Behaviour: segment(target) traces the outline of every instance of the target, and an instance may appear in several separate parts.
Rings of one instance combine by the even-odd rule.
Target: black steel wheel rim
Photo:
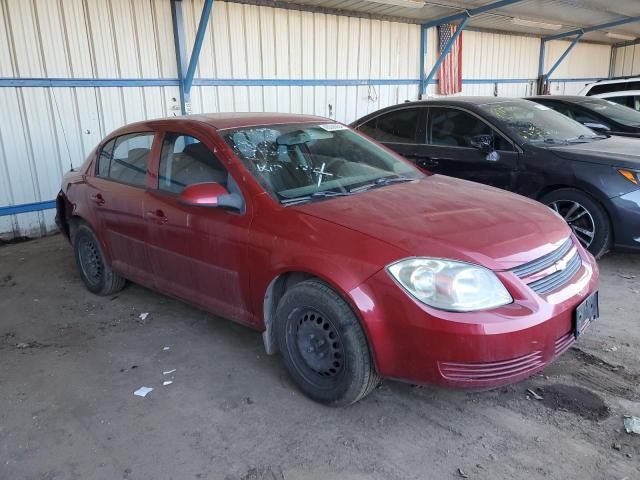
[[[84,237],[79,240],[78,247],[78,251],[81,268],[86,279],[93,285],[97,285],[101,280],[103,272],[103,262],[99,251],[94,242],[90,239]]]
[[[594,219],[588,209],[578,202],[571,200],[557,200],[550,203],[548,206],[555,210],[561,216],[562,216],[569,225],[578,239],[585,248],[588,248],[593,242],[596,232],[596,228]]]
[[[302,374],[313,383],[333,382],[344,372],[346,358],[343,343],[339,331],[332,320],[327,316],[310,307],[293,312],[289,330],[289,349],[296,359]]]

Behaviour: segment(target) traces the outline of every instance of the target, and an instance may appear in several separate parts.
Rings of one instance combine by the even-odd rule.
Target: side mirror
[[[607,134],[610,132],[610,128],[606,125],[601,123],[588,122],[584,122],[583,125],[595,131],[596,133]]]
[[[193,184],[185,187],[178,197],[178,202],[185,205],[191,206],[215,208],[228,208],[240,211],[243,211],[243,201],[241,195],[237,193],[229,193],[221,184],[214,182],[208,182]]]
[[[492,135],[477,135],[471,138],[471,145],[478,149],[481,153],[488,154],[494,151]]]

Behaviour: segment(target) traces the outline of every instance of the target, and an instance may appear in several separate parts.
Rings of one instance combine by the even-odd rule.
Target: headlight
[[[640,172],[632,170],[626,169],[618,169],[618,172],[628,180],[633,183],[637,186],[640,186]]]
[[[402,260],[387,267],[388,272],[404,289],[418,300],[432,307],[444,310],[466,312],[493,308],[511,303],[513,299],[504,286],[492,271],[478,266],[462,262],[421,257]]]

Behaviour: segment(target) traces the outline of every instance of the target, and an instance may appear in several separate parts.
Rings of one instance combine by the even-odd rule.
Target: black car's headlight
[[[627,169],[623,169],[622,168],[618,169],[618,171],[621,175],[634,184],[640,187],[640,172],[638,171]]]
[[[389,274],[410,294],[422,303],[438,309],[451,311],[468,312],[493,308],[511,303],[513,299],[502,283],[492,271],[482,267],[462,262],[424,257],[404,259],[387,267]]]

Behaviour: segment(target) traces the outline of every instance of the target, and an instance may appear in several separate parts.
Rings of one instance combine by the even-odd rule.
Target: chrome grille
[[[524,280],[527,285],[538,294],[545,294],[561,287],[569,281],[579,270],[582,263],[580,255],[574,249],[572,254],[573,242],[570,237],[562,245],[552,252],[540,258],[510,270],[520,278]],[[563,259],[566,263],[563,269],[555,271],[541,278],[534,279],[527,281],[528,278],[534,275],[552,267]]]
[[[540,258],[524,264],[511,270],[514,273],[519,277],[522,278],[526,277],[532,274],[543,270],[551,266],[569,252],[573,244],[571,238],[568,238],[559,248],[548,254]]]

